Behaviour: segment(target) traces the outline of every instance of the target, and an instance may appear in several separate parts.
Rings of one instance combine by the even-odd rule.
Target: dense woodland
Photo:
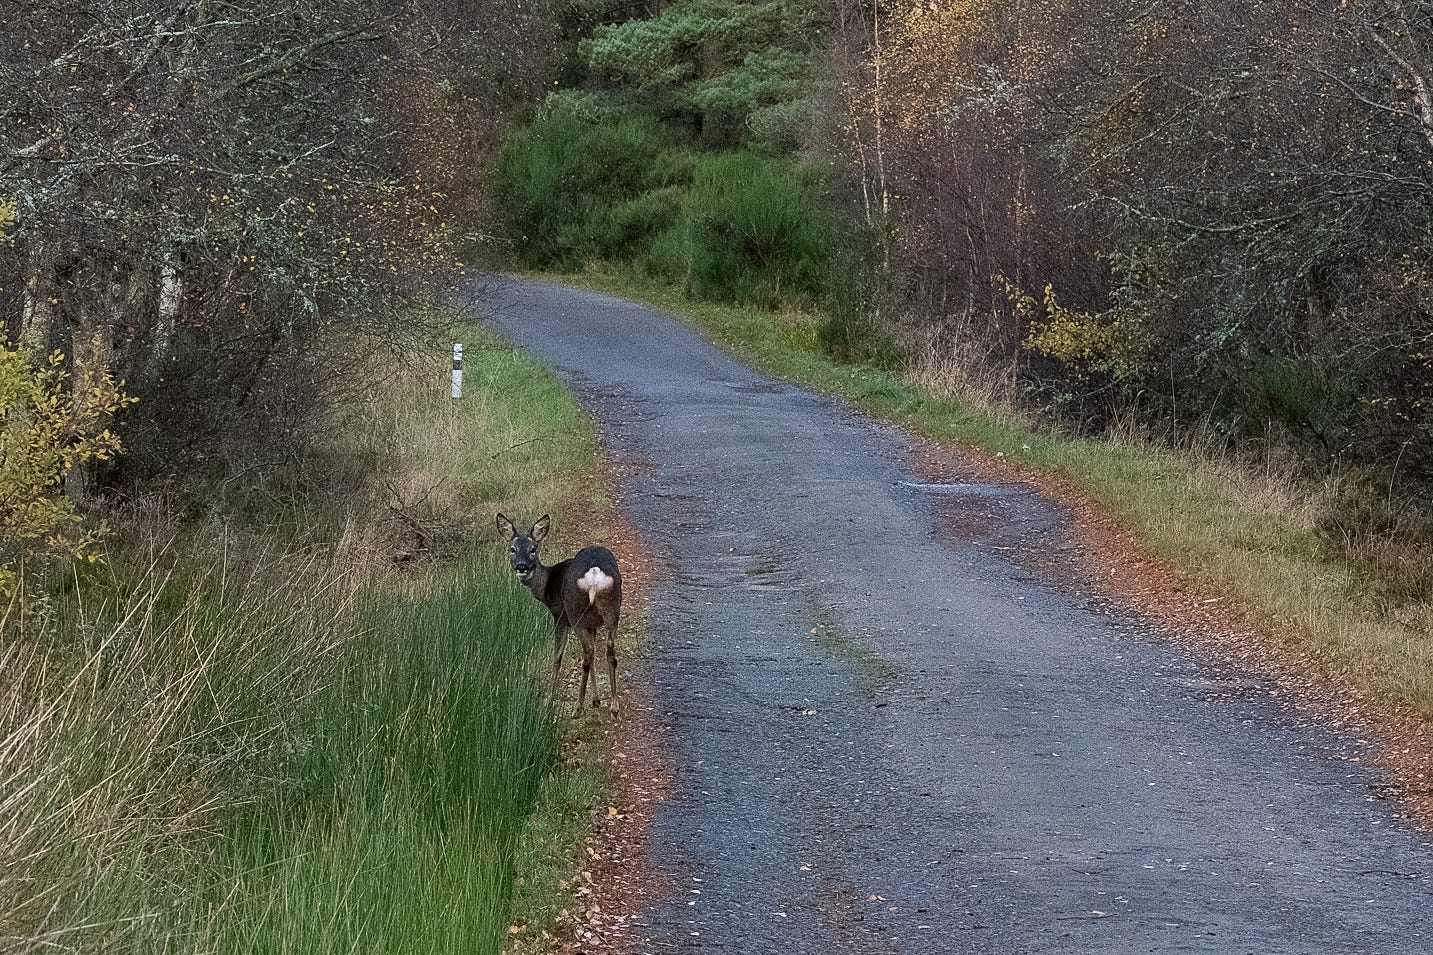
[[[935,363],[1003,401],[1086,434],[1117,427],[1239,451],[1292,450],[1313,473],[1369,474],[1399,502],[1427,496],[1433,474],[1429,178],[1433,173],[1433,110],[1427,42],[1433,6],[1424,2],[1252,3],[1235,10],[1185,2],[839,3],[682,1],[634,21],[628,8],[609,9],[568,45],[561,86],[509,148],[499,188],[520,253],[532,265],[569,269],[592,259],[621,262],[684,284],[694,295],[827,311],[827,347],[847,359]]]
[[[320,356],[334,329],[391,328],[393,299],[452,272],[457,220],[472,208],[473,172],[466,161],[498,133],[496,116],[537,79],[509,51],[522,46],[524,24],[472,2],[433,9],[401,3],[293,2],[239,5],[139,3],[18,3],[1,40],[0,183],[9,218],[0,266],[1,306],[9,335],[39,353],[63,346],[78,373],[123,376],[149,407],[129,424],[137,442],[167,442],[165,454],[195,453],[243,414],[242,431],[282,425],[288,405],[310,398],[294,392],[331,373]]]
[[[1323,463],[1367,464],[1411,489],[1433,478],[1433,356],[1430,352],[1430,185],[1433,175],[1433,106],[1428,85],[1431,4],[1419,2],[1255,3],[1228,8],[1192,3],[1037,3],[902,6],[867,12],[862,71],[842,78],[859,157],[862,194],[901,253],[901,286],[922,320],[960,329],[1029,364],[1021,379],[1036,401],[1097,427],[1124,410],[1156,421],[1198,420],[1235,441],[1265,438],[1269,429]]]

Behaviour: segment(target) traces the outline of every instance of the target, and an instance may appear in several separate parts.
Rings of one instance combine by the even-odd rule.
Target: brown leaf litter
[[[645,847],[654,810],[670,793],[672,776],[655,711],[631,676],[631,666],[619,667],[622,708],[605,729],[595,729],[583,719],[569,721],[565,746],[570,755],[579,745],[582,734],[598,733],[597,754],[612,785],[611,804],[593,808],[589,835],[584,839],[577,875],[565,889],[572,895],[551,930],[521,949],[527,952],[562,953],[614,953],[626,951],[638,941],[636,921],[641,913],[670,890],[647,866]],[[639,534],[625,519],[617,498],[603,516],[594,538],[612,549],[623,572],[624,618],[637,621],[643,618],[651,584],[660,569],[642,544]],[[635,473],[642,465],[608,462],[604,484],[618,495],[622,486],[617,473]],[[622,651],[630,658],[635,648],[630,642]]]

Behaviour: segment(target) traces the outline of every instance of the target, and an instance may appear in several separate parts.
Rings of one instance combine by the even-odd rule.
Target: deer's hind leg
[[[620,611],[617,607],[604,608],[603,617],[603,626],[606,631],[606,648],[611,690],[610,708],[615,714],[619,709],[617,671],[617,657],[616,644],[618,620]]]
[[[595,649],[595,629],[590,623],[578,623],[577,629],[581,639],[583,659],[579,694],[575,711],[575,715],[580,714],[584,708],[588,682],[591,675]],[[597,681],[593,679],[594,706],[597,705],[598,698]]]

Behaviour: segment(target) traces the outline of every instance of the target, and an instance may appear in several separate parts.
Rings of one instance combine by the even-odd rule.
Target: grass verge
[[[122,531],[103,569],[81,569],[48,596],[43,628],[7,634],[0,648],[0,872],[0,947],[7,951],[496,953],[506,947],[514,921],[538,922],[561,903],[555,889],[524,889],[528,873],[570,869],[606,782],[595,765],[562,766],[559,732],[544,691],[551,644],[547,612],[509,578],[491,523],[492,513],[553,512],[557,536],[605,507],[591,423],[552,374],[489,333],[468,329],[466,398],[450,401],[442,360],[411,367],[349,404],[306,458],[281,468],[238,470],[198,506],[154,496],[118,504],[110,520]]]
[[[738,356],[770,374],[843,398],[863,411],[933,439],[958,442],[1000,454],[1016,466],[1062,478],[1140,540],[1149,551],[1199,589],[1227,597],[1249,614],[1266,640],[1315,662],[1322,671],[1381,707],[1410,708],[1425,718],[1433,715],[1433,595],[1390,603],[1369,571],[1332,548],[1318,531],[1319,502],[1279,474],[1262,475],[1228,459],[1188,455],[1134,440],[1075,439],[1050,433],[997,408],[934,393],[904,371],[836,363],[821,353],[818,341],[819,317],[692,301],[674,290],[625,274],[593,271],[551,279],[641,301],[678,315]]]

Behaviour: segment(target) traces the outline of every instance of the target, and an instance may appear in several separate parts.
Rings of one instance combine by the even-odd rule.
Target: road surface
[[[675,891],[643,916],[641,951],[793,955],[847,953],[1433,953],[1433,851],[1371,793],[1382,780],[1351,757],[1358,744],[1301,724],[1262,692],[1218,692],[1224,680],[1134,622],[1095,609],[1011,564],[989,539],[942,535],[936,510],[961,497],[1045,510],[1001,484],[924,487],[907,465],[908,440],[831,400],[753,373],[668,316],[613,297],[536,282],[502,282],[492,294],[493,325],[558,370],[594,414],[610,453],[640,464],[623,491],[629,517],[665,571],[650,596],[650,655],[638,674],[669,731],[676,792],[654,815],[648,856]]]

